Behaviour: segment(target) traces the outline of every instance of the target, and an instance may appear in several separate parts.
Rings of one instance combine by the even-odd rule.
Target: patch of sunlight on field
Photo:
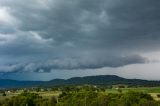
[[[118,93],[118,90],[116,89],[106,89],[105,93]]]
[[[160,94],[160,93],[149,93],[153,98],[155,100],[160,101],[160,98],[156,96],[159,94]]]
[[[36,93],[45,98],[50,98],[54,96],[56,97],[60,96],[58,95],[62,93],[59,91],[47,91],[45,92],[30,92],[32,93]],[[6,93],[6,96],[4,96],[0,95],[0,100],[4,100],[8,98],[9,99],[14,96],[17,96],[23,92],[19,92],[17,93]]]
[[[38,92],[39,95],[45,98],[50,98],[54,96],[56,97],[60,96],[58,95],[62,93],[59,91],[49,91],[47,92]]]
[[[4,96],[0,95],[0,100],[3,100],[8,98],[8,99],[14,96],[16,96],[20,94],[21,93],[6,93],[6,96]]]
[[[134,91],[146,93],[160,93],[160,87],[139,87],[137,88],[119,88],[121,89],[123,93],[130,91]],[[114,88],[112,89],[106,89],[106,93],[118,93],[118,89]]]
[[[160,94],[160,87],[139,87],[137,88],[120,88],[123,94],[124,93],[125,93],[129,91],[133,91],[146,93],[150,94],[153,98],[154,99],[160,101],[160,98],[157,97],[158,94]],[[106,94],[111,93],[119,93],[118,90],[119,89],[114,88],[112,89],[106,89],[106,93],[105,91]]]

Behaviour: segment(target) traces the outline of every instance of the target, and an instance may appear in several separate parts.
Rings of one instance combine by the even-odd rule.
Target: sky
[[[79,76],[104,75],[116,75],[127,78],[133,78],[153,80],[160,80],[160,13],[159,15],[160,7],[160,0],[0,0],[0,78],[3,79],[30,80],[49,80],[57,78],[61,78],[65,79]]]

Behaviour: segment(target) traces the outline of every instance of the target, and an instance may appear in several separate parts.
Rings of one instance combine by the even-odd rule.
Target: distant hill
[[[122,84],[126,84],[132,86],[160,86],[160,81],[151,81],[147,80],[135,79],[128,79],[124,78],[114,75],[100,75],[98,76],[94,76],[78,77],[74,77],[66,80],[60,79],[52,80],[48,82],[48,84],[53,85],[77,85],[84,84],[99,85],[111,85]]]
[[[76,77],[65,80],[63,79],[56,79],[49,81],[21,81],[11,80],[1,79],[0,82],[0,88],[18,88],[31,87],[42,86],[46,87],[53,86],[72,85],[80,85],[84,84],[99,85],[105,86],[110,85],[122,84],[126,84],[130,86],[160,86],[160,81],[152,81],[137,79],[128,79],[113,75],[100,75],[98,76],[92,76],[80,77]]]
[[[45,82],[41,81],[19,81],[7,79],[0,79],[0,89],[7,88],[21,88],[32,87],[36,87],[43,84]]]

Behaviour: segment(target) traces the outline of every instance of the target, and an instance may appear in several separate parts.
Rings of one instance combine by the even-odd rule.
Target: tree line
[[[0,101],[0,106],[160,106],[160,102],[158,101],[153,100],[153,99],[149,94],[141,93],[143,92],[138,92],[130,91],[126,93],[112,93],[106,94],[102,92],[97,92],[90,90],[86,91],[85,89],[84,91],[72,92],[62,92],[59,96],[58,98],[54,97],[50,98],[51,99],[44,98],[35,93],[33,93],[25,92],[17,96],[15,96],[9,99],[6,99],[2,101]]]

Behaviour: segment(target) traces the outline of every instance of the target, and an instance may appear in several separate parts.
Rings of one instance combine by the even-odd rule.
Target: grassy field
[[[38,94],[43,97],[45,98],[49,98],[54,97],[52,96],[58,97],[61,92],[57,91],[48,91],[46,92],[39,92]]]
[[[157,97],[158,94],[160,94],[160,87],[139,87],[137,88],[121,88],[123,94],[124,93],[130,91],[134,91],[146,93],[150,94],[155,100],[160,100],[160,98]],[[111,89],[106,89],[106,94],[109,93],[118,93],[118,90],[115,88]]]
[[[43,92],[30,92],[33,93],[37,93],[41,96],[45,98],[49,98],[54,97],[52,96],[58,97],[61,92],[59,91],[47,91]],[[7,98],[12,98],[10,97],[16,96],[22,93],[20,90],[20,92],[12,93],[8,93],[7,91],[6,96],[4,96],[0,95],[0,100],[3,100]]]
[[[121,88],[122,92],[125,92],[123,93],[130,91],[136,91],[146,93],[160,93],[160,87],[140,87],[136,88]],[[115,88],[111,89],[106,89],[106,93],[118,93],[118,90]]]
[[[130,91],[135,91],[147,93],[151,95],[155,100],[160,100],[160,98],[157,97],[157,94],[160,94],[160,87],[140,87],[138,88],[121,88],[123,94],[124,93]],[[47,91],[43,92],[34,92],[32,93],[37,93],[41,96],[45,98],[51,98],[53,96],[58,97],[58,95],[62,92],[58,91]],[[16,96],[21,93],[23,92],[21,91],[14,93],[7,92],[6,95],[7,96],[4,96],[0,95],[0,100],[3,100],[7,98],[12,98],[10,97]],[[105,93],[107,94],[110,93],[119,93],[117,89],[115,88],[111,89],[106,89]]]
[[[5,100],[3,99],[14,97],[12,96],[16,96],[21,93],[6,93],[6,96],[4,96],[0,95],[0,100]]]

